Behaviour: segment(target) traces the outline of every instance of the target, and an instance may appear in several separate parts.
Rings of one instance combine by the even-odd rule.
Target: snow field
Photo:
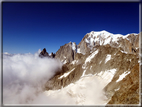
[[[102,90],[105,85],[104,81],[102,80],[103,79],[94,75],[87,75],[89,76],[85,76],[79,79],[77,82],[69,84],[69,85],[59,90],[51,90],[43,92],[46,94],[46,95],[50,97],[50,96],[54,96],[54,98],[58,98],[60,96],[62,100],[62,96],[65,100],[66,99],[63,104],[67,104],[80,105],[105,105],[107,102],[108,101],[103,92],[103,90]]]
[[[68,72],[63,74],[63,75],[58,78],[59,79],[64,78],[62,77],[67,77],[75,68],[72,69],[72,70]]]
[[[105,63],[111,59],[111,55],[107,55],[106,58]]]
[[[119,34],[113,34],[104,30],[102,31],[92,31],[89,33],[87,34],[89,34],[88,38],[84,39],[86,40],[84,41],[92,46],[95,42],[99,42],[100,45],[103,45],[110,44],[111,41],[117,43],[119,42],[117,42],[119,39],[120,38],[126,39],[125,38],[128,40],[130,39],[126,38],[130,35],[129,34],[125,35]],[[132,34],[136,35],[138,34],[134,33]],[[104,42],[103,40],[104,38]]]
[[[91,61],[91,59],[95,57],[96,54],[98,54],[99,50],[95,50],[97,51],[94,51],[91,55],[86,58],[85,63],[86,65],[86,63]]]
[[[99,72],[101,73],[96,74],[96,75],[101,77],[106,83],[106,86],[110,81],[111,83],[111,81],[113,78],[117,70],[118,69],[112,69],[108,70]]]

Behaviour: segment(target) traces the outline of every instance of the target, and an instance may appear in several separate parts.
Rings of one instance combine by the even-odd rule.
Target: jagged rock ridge
[[[46,83],[45,88],[45,90],[59,90],[57,89],[63,90],[67,88],[65,87],[70,87],[67,91],[71,91],[71,87],[72,87],[76,85],[80,80],[87,78],[93,78],[98,77],[105,81],[105,85],[103,86],[103,90],[105,93],[106,98],[107,96],[107,104],[139,104],[139,62],[140,64],[139,57],[139,38],[140,34],[129,34],[124,37],[121,35],[117,35],[117,37],[112,37],[115,36],[109,33],[110,32],[102,31],[102,32],[95,33],[97,32],[92,32],[85,35],[85,36],[77,46],[76,44],[71,42],[60,47],[60,49],[56,52],[56,56],[55,57],[64,63],[62,70],[58,73]],[[85,104],[85,100],[80,102],[76,104]]]
[[[64,63],[69,63],[74,60],[75,54],[78,53],[86,54],[92,52],[90,51],[94,51],[95,47],[102,46],[100,45],[105,45],[109,44],[112,47],[117,48],[121,48],[122,51],[128,53],[134,53],[138,54],[139,52],[139,35],[141,34],[128,34],[124,36],[125,35],[117,34],[113,34],[103,30],[104,31],[96,32],[92,31],[92,32],[86,34],[78,45],[77,46],[75,42],[69,42],[69,43],[62,46],[60,48],[56,53],[56,58],[60,60]]]
[[[75,55],[77,51],[76,50],[77,46],[76,43],[72,42],[74,43],[70,42],[68,44],[64,44],[66,45],[60,47],[60,48],[56,53],[56,54],[55,58],[59,59],[61,62],[65,63],[69,63],[73,61],[75,57]]]
[[[44,49],[40,52],[39,57],[44,58],[42,57],[54,58],[55,58],[55,54],[52,52],[50,56],[44,47]]]

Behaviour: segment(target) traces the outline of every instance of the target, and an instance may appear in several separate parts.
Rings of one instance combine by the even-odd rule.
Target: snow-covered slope
[[[104,45],[108,44],[112,41],[117,43],[118,39],[121,37],[123,37],[123,35],[119,34],[113,34],[108,32],[104,30],[103,31],[95,32],[94,31],[90,32],[89,36],[87,36],[89,37],[84,40],[89,41],[87,42],[91,44],[90,45],[94,44],[96,42],[100,42],[100,45]]]
[[[46,89],[45,93],[48,97],[53,96],[55,98],[61,97],[59,98],[65,101],[61,103],[63,104],[92,105],[104,105],[111,101],[111,97],[120,89],[122,89],[125,87],[122,85],[122,81],[126,80],[126,83],[130,81],[131,81],[128,77],[130,74],[133,75],[132,72],[133,67],[137,64],[138,64],[138,58],[137,56],[133,54],[129,54],[125,53],[117,48],[116,48],[109,46],[103,46],[103,45],[98,47],[91,53],[83,55],[79,53],[77,53],[74,60],[70,63],[66,64],[66,65],[68,69],[67,71],[61,74],[55,76],[54,78],[49,81],[50,85],[47,83],[46,85]],[[129,87],[134,84],[129,84],[128,87]],[[136,93],[132,93],[137,96],[138,94]],[[134,80],[138,82],[138,78]],[[119,98],[118,96],[117,101]],[[126,103],[130,102],[128,101],[129,102],[124,102]]]
[[[125,39],[126,38],[131,34],[124,35],[120,34],[113,34],[104,30],[102,31],[90,31],[92,32],[88,33],[88,37],[84,40],[91,45],[95,44],[95,42],[99,42],[101,46],[102,45],[110,44],[110,42],[114,42],[118,44],[118,42],[117,41],[121,38]],[[134,35],[137,35],[135,32]]]
[[[139,98],[138,100],[138,93],[134,93],[139,91],[138,83],[139,79],[138,76],[139,68],[138,70],[139,48],[138,42],[139,38],[139,34],[131,34],[125,35],[117,34],[113,34],[106,31],[102,31],[98,32],[93,31],[86,34],[79,44],[77,45],[73,42],[66,44],[60,48],[58,55],[63,62],[67,68],[64,73],[59,74],[54,77],[49,81],[47,83],[45,87],[46,89],[45,94],[48,96],[53,96],[56,98],[60,97],[62,104],[66,104],[91,105],[104,105],[109,103],[113,103],[113,99],[115,99],[114,104],[117,102],[122,103],[120,99],[122,95],[118,95],[114,98],[112,98],[118,91],[121,94],[125,94],[127,99],[128,96],[125,90],[132,90],[131,98],[130,97],[129,101],[126,100],[122,102],[127,104],[131,103],[138,104]],[[133,90],[129,87],[136,87]],[[132,97],[136,95],[137,97]],[[132,82],[133,76],[134,78]],[[132,100],[135,99],[135,101]]]
[[[120,34],[115,34],[108,32],[104,30],[102,31],[91,31],[91,32],[86,34],[78,45],[77,46],[75,42],[70,42],[60,47],[60,48],[56,53],[55,59],[56,58],[57,58],[63,62],[63,64],[69,63],[74,60],[76,52],[77,53],[82,53],[84,56],[86,53],[90,53],[94,51],[97,46],[108,45],[109,45],[116,48],[120,48],[122,49],[121,51],[125,53],[138,53],[139,51],[139,41],[138,34],[135,33],[131,34],[124,35]]]
[[[98,76],[92,75],[87,75],[89,76],[85,76],[79,79],[77,82],[69,84],[69,85],[65,87],[58,90],[51,90],[43,92],[49,97],[59,98],[57,97],[61,96],[60,99],[62,103],[63,101],[65,102],[61,104],[81,105],[106,105],[109,100],[107,98],[104,94],[103,89],[106,84],[104,80],[103,82],[103,79]]]
[[[132,51],[128,48],[134,48],[136,47],[132,45],[137,44],[135,43],[140,41],[137,40],[136,42],[136,39],[138,35],[138,34],[135,33],[131,34],[124,35],[120,34],[115,34],[108,32],[104,30],[102,31],[91,31],[91,32],[86,34],[80,43],[79,42],[78,49],[76,50],[80,50],[77,52],[80,53],[84,54],[88,51],[92,50],[95,46],[106,45],[108,44],[112,46],[113,47],[117,47],[117,48],[121,47],[125,52],[130,52]]]

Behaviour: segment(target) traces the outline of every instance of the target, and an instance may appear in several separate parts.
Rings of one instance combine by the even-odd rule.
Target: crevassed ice
[[[124,78],[126,78],[124,77],[130,73],[130,70],[128,73],[127,71],[123,73],[124,74],[119,75],[119,79],[115,82],[118,82],[122,80]]]
[[[107,55],[105,61],[105,63],[111,59],[111,55]]]
[[[96,50],[96,51],[91,54],[91,55],[86,58],[85,63],[86,65],[86,63],[91,61],[91,59],[95,57],[95,56],[99,51],[100,50]]]

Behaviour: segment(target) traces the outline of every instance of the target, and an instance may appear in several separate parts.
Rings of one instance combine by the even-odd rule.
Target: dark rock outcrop
[[[52,52],[50,56],[51,58],[55,58],[55,54]]]
[[[55,58],[55,54],[52,52],[50,56],[44,47],[44,49],[40,52],[39,57],[44,58],[42,57],[54,58]]]
[[[40,52],[39,57],[43,58],[44,57],[49,57],[49,55],[45,48]]]

